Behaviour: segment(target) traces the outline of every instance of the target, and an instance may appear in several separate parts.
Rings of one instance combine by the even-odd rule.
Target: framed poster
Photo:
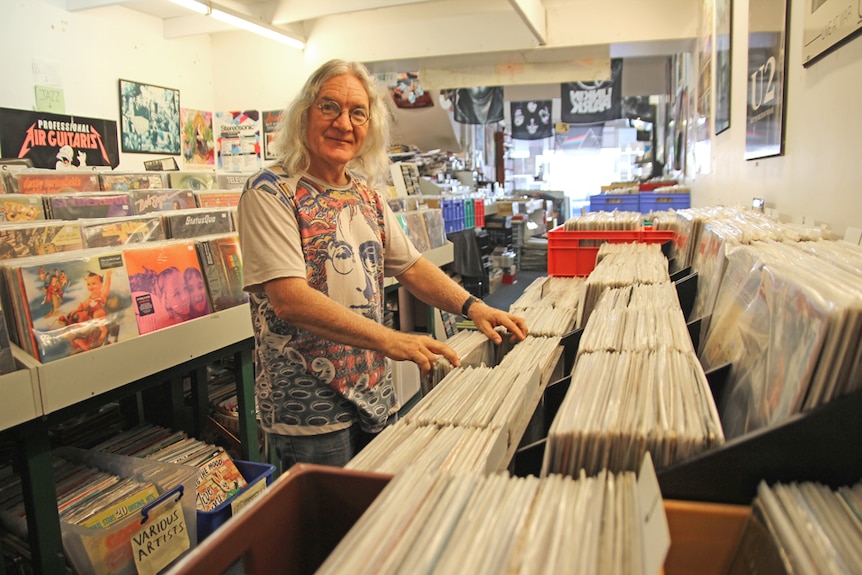
[[[803,65],[808,66],[840,44],[857,36],[862,28],[862,0],[810,0],[806,3],[803,36]]]
[[[180,155],[180,107],[179,90],[119,79],[121,130],[121,150],[125,152]]]
[[[731,92],[732,22],[732,0],[716,0],[715,9],[715,66],[716,70],[715,101],[715,134],[719,134],[730,127]]]
[[[762,0],[749,3],[749,30],[747,102],[745,159],[749,160],[784,154],[784,116],[786,92],[785,83],[787,30],[787,0]]]

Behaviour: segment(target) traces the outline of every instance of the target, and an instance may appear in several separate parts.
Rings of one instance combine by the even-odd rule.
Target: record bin
[[[249,575],[311,575],[316,571],[388,483],[390,475],[305,464],[299,464],[278,478],[266,492],[228,523],[209,537],[169,571],[168,575],[196,575],[232,572],[237,569]],[[742,506],[670,501],[664,502],[672,542],[663,569],[664,575],[719,575],[731,563],[750,514],[750,507]]]
[[[141,482],[152,482],[161,496],[140,510],[116,521],[111,527],[90,528],[61,521],[61,533],[64,551],[69,562],[78,573],[119,575],[124,574],[133,575],[137,573],[131,542],[133,535],[143,528],[142,522],[147,513],[152,517],[161,512],[173,501],[179,502],[190,545],[189,549],[194,549],[197,543],[195,492],[196,479],[199,473],[196,467],[165,463],[133,457],[67,447],[54,449],[53,454],[68,461],[85,465],[109,472],[123,478],[134,478]],[[21,523],[16,531],[26,530],[26,519],[20,518]]]
[[[234,463],[245,480],[247,485],[210,511],[197,511],[197,538],[198,542],[202,541],[232,517],[234,503],[245,494],[250,492],[256,485],[262,481],[268,486],[272,483],[275,465],[264,463],[258,463],[233,459]]]
[[[609,211],[619,211],[636,212],[640,211],[640,200],[638,192],[630,194],[599,194],[590,196],[590,212]]]
[[[675,232],[671,230],[656,230],[649,228],[637,230],[587,230],[573,231],[565,230],[563,225],[548,232],[548,272],[550,276],[587,276],[594,269],[600,243],[629,243],[633,242],[654,243],[663,243],[675,239]]]

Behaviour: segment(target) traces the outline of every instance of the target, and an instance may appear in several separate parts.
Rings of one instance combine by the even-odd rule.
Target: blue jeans
[[[267,438],[270,450],[274,451],[280,461],[282,473],[297,463],[306,463],[342,467],[373,439],[378,434],[365,432],[360,429],[359,424],[354,424],[349,428],[333,432],[318,435],[300,436],[291,436],[267,433]],[[387,426],[395,423],[399,417],[395,414],[389,417]]]

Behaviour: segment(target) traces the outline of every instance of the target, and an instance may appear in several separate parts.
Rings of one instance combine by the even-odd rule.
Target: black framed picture
[[[716,0],[715,9],[715,45],[716,57],[715,124],[715,135],[728,129],[730,125],[731,97],[731,76],[732,38],[732,0]]]
[[[121,79],[119,84],[121,127],[121,150],[125,152],[180,155],[180,103],[179,90]]]
[[[749,160],[780,155],[784,153],[784,138],[786,87],[785,83],[787,30],[787,0],[761,0],[749,3],[749,30],[747,102],[745,159]]]

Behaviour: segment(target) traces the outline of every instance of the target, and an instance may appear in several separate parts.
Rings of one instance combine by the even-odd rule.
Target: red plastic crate
[[[484,227],[485,223],[485,208],[484,199],[478,198],[474,198],[474,211],[475,227]]]
[[[662,243],[675,239],[675,232],[671,230],[654,230],[650,228],[645,228],[640,230],[582,231],[567,231],[561,226],[548,232],[548,275],[553,276],[586,276],[594,269],[600,243],[629,243],[633,242],[652,243]]]

